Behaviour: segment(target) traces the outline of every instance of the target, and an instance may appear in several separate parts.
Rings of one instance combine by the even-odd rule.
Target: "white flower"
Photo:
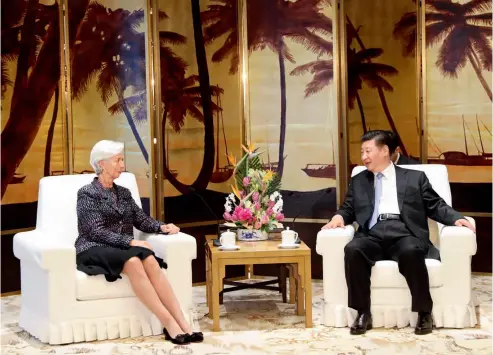
[[[282,199],[279,199],[276,203],[273,208],[273,212],[278,213],[282,210],[283,204],[283,203]]]
[[[231,204],[227,202],[226,204],[225,202],[224,208],[225,206],[225,211],[229,213],[230,211],[231,213],[232,209]]]
[[[271,201],[275,201],[278,196],[280,196],[279,192],[276,191],[270,195],[270,199]]]
[[[252,206],[252,202],[248,200],[247,201],[246,200],[244,204],[245,208],[251,209],[249,208]]]
[[[232,193],[231,193],[227,196],[226,201],[231,204],[235,204],[235,195]]]

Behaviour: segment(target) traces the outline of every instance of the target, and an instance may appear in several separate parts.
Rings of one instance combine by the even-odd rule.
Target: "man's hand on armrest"
[[[455,221],[455,226],[461,227],[461,226],[469,228],[473,233],[476,233],[476,230],[472,223],[470,222],[466,219],[459,219]]]
[[[343,228],[345,226],[343,217],[340,215],[335,215],[330,221],[330,222],[323,226],[322,229],[326,229]]]

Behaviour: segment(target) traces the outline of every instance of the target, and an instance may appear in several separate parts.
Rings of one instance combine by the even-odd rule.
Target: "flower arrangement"
[[[273,229],[282,227],[281,221],[285,218],[282,212],[283,202],[280,192],[281,182],[280,176],[270,170],[265,170],[259,158],[259,154],[258,149],[253,149],[252,144],[247,147],[242,146],[245,153],[240,161],[237,164],[233,155],[228,156],[229,163],[234,166],[233,174],[234,178],[234,185],[232,188],[233,193],[229,194],[226,199],[224,217],[226,221],[235,226],[253,230],[251,229],[267,232]]]

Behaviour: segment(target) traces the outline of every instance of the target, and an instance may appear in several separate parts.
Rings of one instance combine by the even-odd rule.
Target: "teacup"
[[[221,233],[220,242],[222,246],[227,247],[234,247],[236,242],[236,235],[235,233],[228,230],[229,231]]]
[[[289,227],[287,227],[287,229],[281,232],[282,242],[283,245],[292,245],[296,244],[299,240],[298,235],[298,233],[294,231],[289,229]]]

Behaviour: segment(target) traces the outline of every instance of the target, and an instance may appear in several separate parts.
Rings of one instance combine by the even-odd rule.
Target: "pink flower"
[[[240,191],[240,198],[243,199],[246,195],[244,191]]]
[[[281,221],[285,218],[284,217],[283,213],[278,213],[275,217],[275,218],[277,221]]]
[[[236,221],[247,222],[251,220],[253,216],[251,210],[240,206],[237,206],[234,211],[232,217],[233,221]]]
[[[267,224],[269,223],[269,219],[267,215],[262,215],[261,219],[261,223],[263,224]]]
[[[241,221],[248,221],[252,219],[252,213],[250,209],[248,209],[245,208],[240,212],[239,216]]]
[[[250,183],[250,177],[244,177],[243,180],[243,184],[246,188]]]
[[[262,225],[262,224],[261,222],[257,220],[255,223],[254,228],[256,229],[260,229]]]
[[[230,213],[226,212],[223,214],[223,216],[225,219],[226,220],[232,220],[232,217]]]
[[[275,204],[275,202],[271,200],[269,200],[268,205],[269,208],[273,208]]]
[[[261,205],[259,201],[258,200],[255,204],[255,208],[257,211],[261,209]]]
[[[252,200],[253,202],[257,202],[259,199],[259,194],[258,192],[254,192],[252,196]]]
[[[267,216],[269,216],[269,217],[273,214],[273,210],[272,207],[268,207],[266,211]]]

